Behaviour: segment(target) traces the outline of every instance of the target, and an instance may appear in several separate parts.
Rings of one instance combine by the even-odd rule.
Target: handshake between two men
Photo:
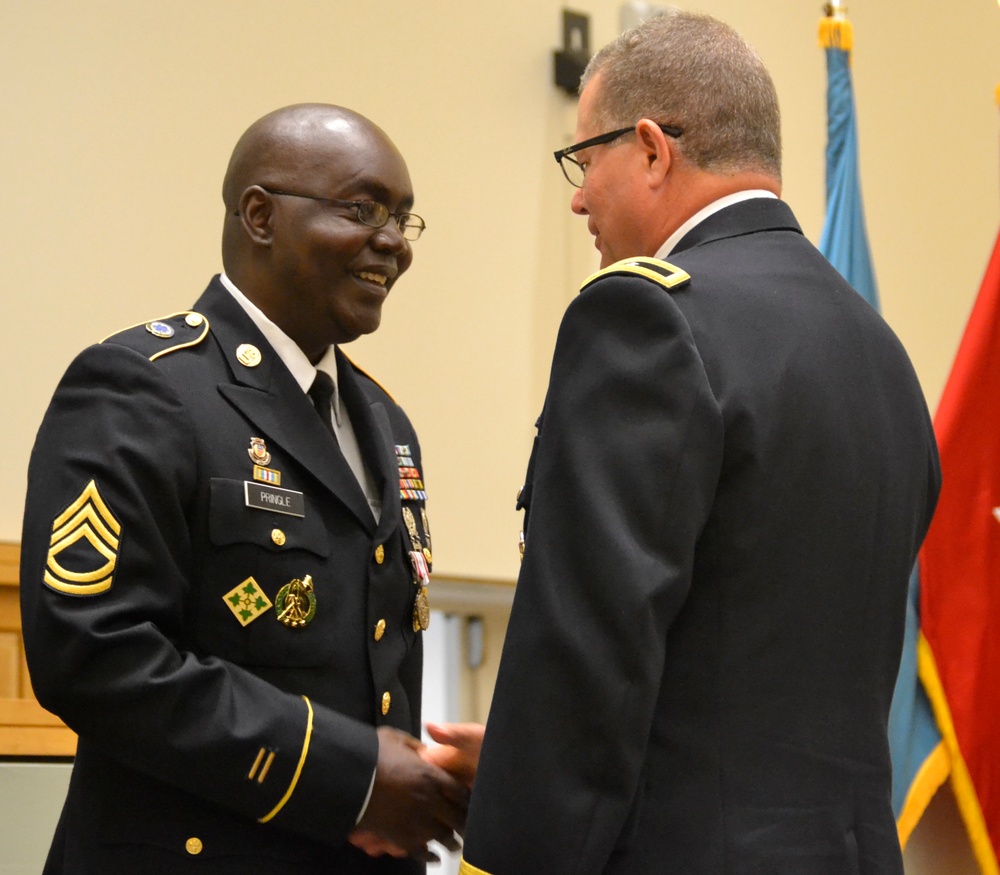
[[[351,843],[372,856],[410,857],[426,862],[436,861],[438,857],[427,845],[433,840],[452,851],[460,847],[459,837],[463,834],[470,793],[477,769],[484,728],[482,724],[427,724],[427,731],[436,744],[427,746],[404,732],[388,727],[378,728],[379,750],[374,782],[367,808],[350,837]]]

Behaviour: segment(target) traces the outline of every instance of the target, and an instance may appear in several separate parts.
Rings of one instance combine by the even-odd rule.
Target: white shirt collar
[[[774,193],[766,190],[744,190],[724,196],[709,204],[700,210],[681,225],[664,243],[657,251],[655,257],[662,260],[666,258],[680,241],[688,232],[710,216],[728,206],[747,200],[760,197],[777,198]]]
[[[334,415],[339,424],[340,418],[340,406],[335,346],[331,345],[317,365],[313,366],[301,348],[251,301],[244,295],[223,271],[220,275],[220,281],[256,325],[305,393],[309,391],[318,369],[323,370],[332,378],[335,392],[332,401]]]

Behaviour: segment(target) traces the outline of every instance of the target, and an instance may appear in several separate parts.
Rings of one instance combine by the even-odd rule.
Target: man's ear
[[[665,179],[674,161],[670,143],[666,134],[662,131],[657,123],[645,118],[639,121],[636,126],[636,141],[644,153],[646,171],[650,178],[650,183],[658,187]]]
[[[274,200],[266,190],[258,185],[252,185],[243,191],[240,197],[238,209],[242,224],[245,231],[253,243],[260,246],[270,247],[273,240],[273,208]]]

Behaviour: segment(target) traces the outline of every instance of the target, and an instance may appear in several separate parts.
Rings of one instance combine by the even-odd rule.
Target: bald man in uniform
[[[385,133],[366,118],[344,108],[308,103],[276,110],[254,123],[237,143],[224,182],[223,266],[193,308],[139,324],[83,351],[67,369],[42,424],[32,456],[24,522],[21,582],[24,640],[37,698],[80,735],[71,784],[47,863],[46,873],[420,873],[432,839],[455,848],[468,800],[464,785],[420,755],[421,660],[431,553],[420,449],[410,421],[388,393],[347,359],[339,347],[378,329],[384,300],[413,259],[411,243],[423,231],[405,161]],[[350,842],[395,853],[372,858]]]

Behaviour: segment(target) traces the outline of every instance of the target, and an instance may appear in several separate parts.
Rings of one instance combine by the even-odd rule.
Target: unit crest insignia
[[[244,627],[267,611],[273,604],[251,576],[223,596],[224,601],[232,612]]]
[[[266,444],[264,439],[259,437],[251,437],[248,452],[251,459],[256,465],[267,466],[271,460],[271,455],[267,449]]]

